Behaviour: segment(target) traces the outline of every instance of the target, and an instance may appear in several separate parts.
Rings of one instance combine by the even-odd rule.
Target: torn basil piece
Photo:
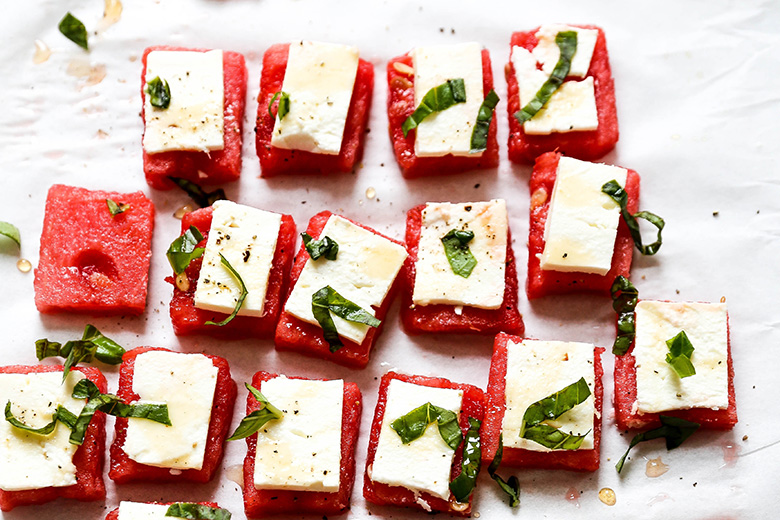
[[[665,225],[664,220],[659,216],[650,212],[645,211],[641,211],[632,215],[627,208],[628,196],[625,190],[614,180],[605,183],[602,187],[602,192],[610,196],[613,200],[619,204],[622,217],[629,229],[632,238],[637,248],[641,254],[649,256],[657,253],[662,244],[662,231]],[[643,219],[655,226],[657,229],[657,237],[655,242],[646,246],[643,243],[637,219]]]
[[[666,341],[669,351],[666,355],[666,361],[680,378],[683,378],[695,375],[696,371],[691,359],[694,350],[693,346],[684,330],[683,330],[674,337]]]
[[[247,389],[261,405],[261,408],[252,412],[245,417],[231,436],[227,440],[229,441],[242,439],[252,435],[258,431],[269,421],[281,418],[283,414],[280,410],[273,406],[258,390],[248,383],[244,383]]]
[[[613,308],[617,314],[617,326],[618,332],[612,350],[612,354],[622,356],[627,352],[633,342],[635,335],[635,308],[638,302],[638,291],[628,279],[621,275],[615,278],[610,290],[613,303]]]
[[[89,363],[94,359],[110,365],[119,365],[126,350],[117,343],[104,335],[93,325],[86,324],[81,340],[75,340],[69,341],[62,345],[60,343],[42,339],[36,341],[36,356],[39,361],[49,357],[65,357],[63,376],[64,381],[71,369],[81,362]]]
[[[5,418],[13,427],[38,435],[47,436],[54,432],[57,422],[61,422],[71,429],[74,424],[77,416],[59,404],[53,415],[51,422],[39,428],[33,428],[23,423],[14,416],[11,409],[12,405],[10,399],[5,406]]]
[[[177,275],[185,271],[191,262],[203,255],[205,248],[201,248],[195,247],[203,240],[203,236],[197,228],[191,225],[186,232],[172,242],[166,254],[170,264],[174,271]]]
[[[323,329],[324,339],[328,342],[331,352],[335,352],[344,346],[340,339],[338,332],[331,316],[331,312],[335,315],[350,322],[366,324],[371,327],[378,327],[382,322],[356,304],[345,298],[328,285],[312,294],[312,312],[319,325]]]
[[[560,51],[560,56],[558,61],[550,76],[540,88],[533,99],[520,110],[513,115],[521,125],[530,120],[544,107],[553,95],[561,86],[569,73],[571,65],[571,61],[577,49],[577,35],[576,31],[561,31],[556,36],[556,42]]]
[[[201,520],[231,520],[231,514],[228,510],[195,503],[175,503],[170,505],[166,512],[165,516],[184,519]]]
[[[666,444],[667,450],[677,448],[699,428],[700,424],[675,417],[660,415],[659,418],[663,426],[637,434],[632,440],[627,450],[616,465],[617,472],[620,473],[631,449],[641,442],[662,438],[666,439]]]
[[[119,214],[123,213],[129,209],[130,209],[130,204],[118,203],[110,199],[106,199],[106,203],[110,213],[112,217],[114,217]]]
[[[171,101],[171,93],[169,85],[167,81],[157,76],[149,81],[146,86],[145,92],[149,97],[149,101],[152,106],[158,109],[164,110],[170,107],[169,106]]]
[[[83,23],[69,12],[68,11],[60,22],[58,27],[60,32],[67,38],[81,47],[86,50],[89,50],[88,45],[88,37],[86,29]]]
[[[166,177],[173,182],[186,193],[202,208],[208,207],[218,200],[227,200],[227,198],[224,190],[220,188],[212,192],[207,192],[197,184],[186,179],[170,176]]]
[[[500,433],[498,446],[496,453],[488,468],[489,475],[508,496],[510,507],[515,508],[519,506],[520,498],[520,486],[518,476],[512,475],[506,482],[502,477],[497,474],[503,455],[503,437]]]
[[[584,377],[559,391],[552,394],[530,405],[524,414],[520,434],[521,438],[527,439],[553,450],[575,450],[579,448],[590,430],[582,435],[568,434],[550,425],[542,424],[543,421],[556,419],[566,412],[585,401],[591,394]]]
[[[454,273],[460,277],[468,278],[477,264],[477,260],[470,251],[468,244],[474,237],[473,231],[465,231],[452,229],[441,239],[447,259]]]
[[[469,417],[469,428],[466,435],[463,450],[463,456],[461,469],[461,473],[454,479],[450,483],[450,490],[458,502],[464,503],[468,501],[476,485],[476,481],[481,465],[481,453],[480,432],[481,422],[473,417]]]
[[[433,405],[429,402],[394,420],[391,424],[391,428],[397,432],[404,444],[408,444],[422,436],[430,423],[436,422],[441,436],[447,445],[455,451],[462,441],[462,435],[458,421],[457,414],[449,410]]]
[[[0,234],[12,240],[20,249],[21,245],[21,241],[19,229],[15,226],[7,222],[0,221]]]
[[[445,110],[456,104],[466,102],[466,94],[465,83],[463,78],[448,79],[446,82],[431,89],[424,96],[415,111],[403,122],[402,129],[405,138],[409,131],[415,128],[426,118],[433,113]]]
[[[240,294],[236,302],[236,306],[230,315],[221,322],[214,322],[210,320],[205,322],[206,325],[225,326],[235,318],[242,306],[248,294],[248,290],[240,275],[232,266],[226,258],[220,252],[219,254],[222,265],[228,270],[238,283],[240,288]]]
[[[272,107],[275,101],[279,99],[277,110],[277,114],[280,122],[289,113],[290,107],[290,99],[289,94],[282,91],[277,91],[271,99],[268,106],[268,111],[269,115],[273,118],[275,117],[272,111]]]
[[[494,90],[491,90],[485,98],[478,112],[478,114],[471,138],[470,153],[478,153],[486,150],[487,146],[488,134],[494,111],[500,99]]]
[[[304,245],[308,253],[312,260],[316,260],[323,256],[329,260],[336,260],[338,254],[339,246],[334,240],[327,236],[319,240],[314,240],[309,234],[304,232],[301,235]]]
[[[545,424],[537,424],[537,425],[526,427],[523,434],[523,438],[533,441],[552,450],[575,450],[579,449],[586,436],[590,433],[590,429],[585,434],[579,435],[564,432],[552,426]]]

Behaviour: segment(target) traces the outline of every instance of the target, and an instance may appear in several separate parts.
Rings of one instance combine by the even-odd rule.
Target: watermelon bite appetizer
[[[552,294],[587,291],[608,294],[613,281],[618,276],[629,277],[634,245],[630,230],[621,213],[621,205],[601,190],[607,182],[616,181],[627,197],[626,210],[634,215],[638,208],[640,176],[633,170],[597,163],[584,162],[551,151],[537,158],[530,181],[531,192],[528,258],[527,297],[532,299]]]
[[[138,502],[122,501],[117,508],[107,514],[105,520],[164,520],[172,518],[225,519],[230,518],[230,513],[226,510],[220,508],[218,504],[213,502],[200,502],[196,503],[174,502],[163,503],[155,502],[146,503]]]
[[[500,443],[504,443],[501,465],[520,467],[593,471],[599,469],[599,454],[603,392],[600,356],[604,349],[587,343],[531,340],[502,333],[496,336],[487,391],[487,410],[481,433],[483,461],[490,461],[495,457]],[[556,398],[559,409],[550,415],[556,404],[550,397]]]
[[[476,42],[451,45],[418,47],[406,54],[390,60],[387,67],[389,132],[396,158],[404,176],[408,178],[437,175],[446,175],[469,170],[495,168],[498,164],[497,125],[493,118],[494,109],[499,100],[493,89],[493,79],[489,52]]]
[[[8,404],[6,414],[11,413],[17,421],[32,429],[39,429],[53,423],[53,432],[34,432],[19,428],[7,419],[0,423],[0,510],[9,511],[17,506],[46,503],[60,497],[88,501],[105,500],[106,494],[103,478],[103,468],[105,441],[105,414],[97,411],[86,429],[81,445],[70,443],[71,431],[63,421],[55,419],[60,405],[77,417],[85,404],[85,400],[72,397],[75,385],[84,378],[96,385],[100,392],[106,392],[107,382],[99,369],[88,367],[74,367],[63,381],[63,367],[38,365],[34,366],[0,366],[0,401]]]
[[[302,514],[335,515],[348,510],[355,477],[355,461],[354,452],[358,436],[362,405],[361,392],[356,384],[339,380],[316,380],[290,377],[259,371],[252,379],[252,385],[264,402],[250,392],[247,402],[247,414],[258,413],[262,409],[271,418],[246,438],[248,449],[244,464],[244,480],[243,493],[247,518],[259,518],[279,514]]]
[[[172,244],[168,254],[174,275],[165,279],[174,285],[170,308],[170,314],[175,334],[180,336],[202,334],[226,339],[245,338],[273,338],[282,305],[281,297],[286,290],[288,277],[294,254],[296,228],[292,217],[226,201],[217,201],[211,207],[203,208],[187,214],[182,218],[181,235]],[[241,283],[246,287],[246,297],[242,300],[237,313],[232,319],[227,319],[234,313],[242,294]],[[234,269],[241,280],[231,273]],[[230,267],[223,263],[223,256]]]
[[[237,180],[240,176],[243,120],[247,83],[247,71],[243,55],[235,52],[166,46],[154,46],[144,50],[141,83],[144,125],[143,148],[143,161],[147,184],[156,189],[172,189],[175,185],[167,178],[171,176],[199,183],[216,184]]]
[[[44,313],[73,312],[101,315],[140,314],[145,310],[152,235],[154,224],[154,205],[142,192],[122,193],[90,190],[62,185],[53,185],[48,191],[41,241],[39,261],[35,274],[35,302],[39,311]]]
[[[310,356],[324,359],[353,368],[363,368],[368,364],[370,352],[382,328],[386,314],[398,287],[398,275],[408,254],[403,244],[346,218],[324,211],[311,218],[304,237],[304,241],[293,265],[290,290],[276,330],[275,343],[277,350],[298,352]]]
[[[512,35],[510,61],[505,70],[508,87],[508,103],[509,127],[508,152],[510,160],[521,163],[533,163],[538,156],[546,152],[555,151],[584,160],[597,160],[615,147],[619,137],[614,88],[604,32],[596,26],[548,24],[528,32],[517,32]],[[550,96],[545,95],[542,86],[549,82],[561,84]],[[542,109],[536,108],[543,102]]]
[[[118,395],[126,403],[150,402],[167,404],[171,426],[139,418],[116,418],[115,439],[110,448],[111,459],[109,477],[118,484],[139,481],[153,482],[180,481],[208,482],[217,470],[222,458],[223,446],[231,421],[237,392],[235,383],[231,378],[228,362],[220,357],[204,354],[183,354],[159,348],[140,347],[125,353],[120,369]]]
[[[286,173],[328,173],[352,171],[362,156],[374,85],[374,73],[372,64],[360,58],[357,47],[338,44],[304,41],[272,45],[264,55],[256,127],[256,146],[263,178]]]
[[[495,334],[501,331],[522,335],[524,327],[518,308],[518,287],[517,270],[512,248],[505,200],[499,200],[484,202],[454,203],[429,203],[415,207],[407,213],[406,238],[409,253],[404,274],[405,286],[401,311],[402,322],[406,331],[411,334],[431,332],[482,334]]]

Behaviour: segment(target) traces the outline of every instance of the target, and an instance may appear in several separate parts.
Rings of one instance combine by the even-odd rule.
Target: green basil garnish
[[[473,417],[469,417],[469,428],[466,435],[463,450],[462,469],[460,474],[450,482],[450,490],[458,502],[462,503],[467,502],[475,487],[478,474],[480,470],[481,460],[481,453],[480,432],[481,422]]]
[[[59,404],[56,410],[53,414],[51,422],[40,428],[33,428],[23,423],[14,417],[11,408],[11,401],[9,400],[6,405],[5,410],[5,419],[13,426],[19,429],[27,431],[34,434],[45,436],[49,435],[55,430],[57,421],[63,422],[66,426],[71,427],[75,422],[77,416]]]
[[[172,242],[166,254],[170,264],[174,271],[177,275],[185,271],[191,262],[203,255],[205,248],[195,247],[203,240],[203,236],[197,228],[191,225],[186,232]]]
[[[405,120],[401,128],[405,138],[409,131],[415,128],[426,118],[433,113],[445,110],[456,104],[466,102],[466,92],[464,78],[449,79],[444,83],[431,89],[425,94],[416,110]]]
[[[227,200],[224,190],[220,188],[212,192],[207,192],[197,184],[186,179],[170,176],[166,177],[173,182],[186,193],[202,208],[208,207],[218,200]]]
[[[671,339],[666,341],[669,351],[666,356],[666,361],[677,374],[681,378],[688,377],[696,374],[696,370],[690,359],[694,350],[693,346],[684,330]]]
[[[568,434],[552,426],[545,424],[537,424],[539,425],[529,426],[524,430],[523,438],[533,441],[552,450],[575,450],[579,449],[590,430],[582,435]]]
[[[573,383],[558,391],[530,405],[524,414],[521,428],[520,437],[533,441],[551,449],[577,450],[588,433],[581,435],[567,434],[551,426],[542,423],[543,421],[556,419],[566,412],[585,401],[592,394],[584,378],[580,378],[577,382]]]
[[[659,438],[665,438],[667,450],[677,448],[699,428],[700,424],[675,417],[660,415],[660,419],[662,426],[636,435],[632,440],[628,449],[616,465],[616,470],[620,473],[624,465],[626,459],[631,449],[639,443]]]
[[[500,99],[494,90],[491,90],[485,98],[479,109],[478,114],[471,138],[470,153],[477,153],[483,151],[487,148],[487,141],[488,133],[494,111]]]
[[[274,95],[269,103],[268,107],[268,111],[269,115],[273,118],[275,117],[271,110],[272,107],[277,98],[279,99],[277,110],[277,114],[280,121],[289,113],[290,107],[290,99],[289,94],[282,91],[277,91]]]
[[[228,510],[195,503],[175,503],[170,505],[164,516],[184,519],[201,520],[231,520],[231,514]]]
[[[154,107],[160,109],[166,109],[169,107],[171,100],[171,93],[169,85],[167,81],[157,76],[146,83],[145,93],[149,96],[150,104]]]
[[[572,58],[576,52],[577,46],[577,33],[574,31],[561,31],[556,36],[556,42],[560,51],[560,56],[558,61],[550,76],[540,88],[533,99],[520,110],[513,115],[521,125],[533,118],[549,101],[552,96],[560,87],[568,75],[570,70]]]
[[[445,236],[441,238],[447,259],[454,273],[467,279],[477,264],[477,261],[471,252],[467,244],[475,237],[473,231],[464,231],[452,229]]]
[[[88,50],[88,38],[86,29],[83,23],[69,12],[68,12],[60,22],[58,27],[60,32],[67,38],[81,47],[86,50]]]
[[[220,322],[206,321],[205,325],[223,326],[228,324],[237,315],[243,304],[248,294],[247,288],[240,275],[232,266],[226,258],[220,252],[219,254],[222,264],[227,269],[236,280],[240,287],[240,294],[236,302],[235,308],[227,318]]]
[[[644,255],[654,255],[660,248],[662,244],[662,231],[665,225],[664,220],[657,215],[646,211],[641,211],[632,215],[628,212],[627,208],[628,196],[625,190],[614,180],[605,183],[602,187],[602,192],[608,195],[620,205],[621,214],[628,227],[633,240],[640,253]],[[646,246],[643,245],[639,225],[637,221],[640,218],[645,220],[657,228],[657,237],[655,242]]]
[[[279,419],[283,416],[282,412],[271,404],[257,389],[245,382],[245,386],[260,404],[261,408],[250,413],[243,419],[235,431],[227,440],[229,441],[242,439],[254,434],[262,428],[268,421]]]
[[[65,357],[63,376],[64,381],[71,369],[81,362],[89,363],[94,359],[110,365],[119,365],[126,350],[117,343],[104,335],[93,325],[86,324],[81,340],[75,340],[69,341],[62,345],[60,343],[42,339],[36,341],[36,356],[39,361],[49,357]]]
[[[110,199],[106,199],[106,203],[110,213],[112,217],[122,213],[130,209],[130,204],[118,203]]]
[[[408,444],[422,436],[430,423],[436,422],[441,436],[447,445],[455,451],[462,441],[462,434],[458,422],[458,418],[455,412],[433,405],[429,402],[394,420],[391,424],[391,428],[397,432],[404,444]]]
[[[520,486],[519,479],[513,474],[506,482],[502,477],[497,474],[503,455],[503,437],[500,433],[498,446],[496,453],[488,468],[489,475],[509,497],[509,503],[510,507],[514,508],[519,506],[520,498]]]
[[[334,240],[327,236],[319,240],[314,240],[309,234],[304,232],[301,236],[307,251],[312,260],[316,260],[323,256],[329,260],[336,260],[339,248],[338,244]]]
[[[635,336],[635,308],[638,302],[638,291],[628,279],[621,275],[615,278],[610,290],[613,303],[613,308],[618,315],[617,322],[617,326],[618,332],[612,350],[612,354],[622,356],[628,351]]]
[[[344,346],[339,337],[338,332],[331,316],[331,312],[337,316],[350,322],[366,324],[371,327],[378,327],[381,321],[354,303],[345,298],[328,285],[312,294],[312,313],[323,330],[324,338],[329,344],[331,352],[335,352]]]
[[[14,225],[4,221],[0,221],[0,234],[12,240],[16,243],[18,247],[21,247],[21,241],[19,229]]]

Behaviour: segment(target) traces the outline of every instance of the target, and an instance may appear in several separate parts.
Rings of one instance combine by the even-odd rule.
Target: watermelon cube
[[[154,217],[154,205],[142,192],[122,193],[90,190],[62,185],[53,185],[48,192],[41,242],[39,263],[35,273],[35,300],[38,310],[45,313],[74,312],[100,315],[141,314],[145,309]],[[106,199],[130,206],[125,212],[112,216],[107,205]]]
[[[120,509],[123,513],[130,512],[129,507],[133,508],[132,511],[134,513],[154,515],[153,517],[156,518],[165,514],[169,506],[175,503],[173,502],[149,502],[145,503],[127,502],[121,502],[119,507],[111,511],[106,515],[105,520],[119,520]],[[197,502],[197,504],[213,508],[219,508],[218,504],[214,502]],[[135,508],[140,506],[144,508],[140,511]],[[144,506],[164,506],[162,507],[146,507]]]

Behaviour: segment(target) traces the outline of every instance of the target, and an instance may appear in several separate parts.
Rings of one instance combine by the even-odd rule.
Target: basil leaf
[[[91,324],[87,324],[81,340],[68,341],[63,345],[56,342],[52,342],[47,339],[36,340],[36,355],[39,361],[49,357],[65,357],[63,376],[63,382],[72,368],[81,362],[91,362],[94,358],[106,364],[117,365],[121,363],[125,350],[119,344],[103,335],[98,329]]]
[[[191,262],[203,255],[205,248],[195,247],[203,240],[203,236],[197,228],[191,225],[185,233],[173,241],[167,250],[166,255],[172,268],[177,275],[185,271]]]
[[[693,346],[684,330],[683,330],[671,339],[666,341],[669,351],[666,356],[666,361],[681,379],[687,377],[697,374],[690,358],[694,350]]]
[[[520,496],[520,487],[519,480],[514,474],[506,481],[497,474],[503,455],[503,437],[500,433],[498,447],[496,453],[488,468],[489,475],[509,497],[509,503],[510,507],[515,508],[519,506]]]
[[[60,32],[67,38],[81,47],[86,50],[88,50],[88,38],[86,29],[83,23],[69,12],[68,12],[60,22],[58,27]]]
[[[382,322],[356,304],[345,298],[328,285],[312,294],[312,311],[315,318],[323,330],[324,338],[329,344],[332,353],[344,346],[339,337],[338,332],[330,314],[331,312],[337,316],[350,322],[366,324],[371,327],[378,327]]]
[[[405,120],[401,128],[405,138],[409,131],[415,128],[426,118],[435,112],[439,112],[447,109],[456,104],[466,102],[466,96],[465,83],[463,78],[448,79],[446,82],[431,89],[425,94],[416,110]]]
[[[219,254],[222,265],[229,271],[239,284],[240,288],[240,295],[236,301],[236,305],[232,313],[227,318],[220,322],[209,321],[205,322],[206,325],[223,326],[227,325],[237,315],[243,304],[248,294],[247,288],[240,275],[232,266],[226,258],[220,252]]]
[[[659,417],[662,424],[660,427],[637,434],[632,440],[627,450],[615,466],[619,474],[631,449],[641,442],[647,441],[659,438],[665,438],[667,450],[677,448],[699,428],[700,424],[671,416],[660,415]]]
[[[169,108],[171,100],[171,94],[169,85],[167,81],[162,79],[158,75],[147,83],[145,90],[145,92],[149,97],[150,104],[154,107],[162,110]]]
[[[170,176],[166,177],[173,182],[184,191],[202,208],[208,207],[218,200],[227,200],[224,190],[220,188],[212,192],[207,192],[197,184],[186,179]]]
[[[489,128],[493,117],[493,112],[497,105],[500,99],[494,90],[491,90],[485,98],[480,107],[471,138],[470,153],[477,153],[483,151],[487,148],[487,141]]]
[[[314,240],[309,234],[304,232],[301,235],[306,249],[312,260],[316,260],[323,256],[329,260],[336,260],[339,248],[338,244],[334,240],[327,236],[319,240]]]
[[[110,199],[106,199],[106,203],[110,213],[112,217],[122,213],[130,209],[130,204],[119,203],[119,204],[114,201]]]
[[[614,180],[605,183],[602,187],[602,192],[608,195],[616,202],[620,205],[621,214],[629,229],[632,238],[636,246],[642,255],[655,255],[662,245],[662,231],[665,225],[664,220],[659,216],[647,211],[641,211],[632,215],[628,212],[627,208],[628,196],[625,190]],[[657,237],[655,242],[646,246],[643,245],[639,225],[637,221],[638,218],[643,219],[654,225],[657,229]]]
[[[274,103],[278,97],[279,101],[277,109],[277,114],[280,121],[289,113],[290,107],[290,99],[289,94],[282,91],[277,91],[274,95],[270,101],[268,107],[268,111],[269,115],[273,118],[275,117],[271,110]]]
[[[513,115],[519,123],[523,124],[531,119],[545,106],[552,96],[561,86],[569,73],[571,65],[571,61],[577,49],[577,33],[574,31],[561,31],[556,36],[556,42],[560,51],[560,56],[558,61],[550,76],[540,88],[533,99],[520,110]]]
[[[469,427],[465,439],[463,451],[462,469],[460,474],[456,478],[452,480],[449,487],[458,502],[462,503],[467,502],[475,487],[477,476],[480,470],[481,460],[481,455],[480,432],[481,422],[473,417],[469,417]]]
[[[260,404],[261,408],[250,413],[242,420],[236,430],[227,440],[229,441],[242,439],[254,434],[262,428],[268,421],[279,419],[283,416],[282,412],[271,404],[258,390],[245,382],[245,386]]]
[[[441,238],[447,259],[454,273],[467,279],[477,264],[477,261],[471,252],[467,244],[475,237],[473,231],[463,231],[452,229],[445,236]]]
[[[19,229],[14,225],[4,221],[0,221],[0,234],[12,240],[16,243],[19,248],[21,247],[21,241]]]
[[[561,390],[550,395],[530,405],[524,413],[520,436],[524,438],[529,438],[524,434],[527,426],[534,426],[539,424],[546,420],[551,420],[556,419],[566,412],[585,401],[592,394],[583,376],[578,381],[567,386]]]
[[[175,503],[170,505],[164,516],[184,519],[205,520],[231,520],[231,514],[228,510],[195,503]]]
[[[622,356],[628,351],[635,336],[635,315],[634,311],[638,301],[638,291],[628,279],[621,275],[614,280],[610,290],[613,303],[613,308],[616,312],[618,316],[617,321],[617,326],[618,332],[612,350],[612,354]]]
[[[15,418],[11,410],[12,406],[10,399],[5,406],[5,418],[13,427],[35,434],[45,436],[50,435],[55,430],[57,422],[61,420],[67,427],[76,416],[71,412],[59,405],[53,414],[51,422],[39,428],[33,428],[27,425]]]
[[[527,439],[553,450],[578,450],[590,430],[582,435],[568,434],[552,426],[545,424],[538,424],[526,428],[523,434],[523,438]]]
[[[82,337],[82,341],[88,341],[97,346],[94,354],[95,358],[104,363],[114,365],[121,364],[122,358],[126,351],[119,344],[102,334],[97,328],[90,324],[87,324]]]
[[[430,423],[436,422],[441,436],[447,445],[455,451],[462,441],[462,434],[458,422],[457,415],[453,412],[434,405],[429,402],[394,420],[391,424],[391,428],[397,432],[404,444],[408,444],[422,436]]]

